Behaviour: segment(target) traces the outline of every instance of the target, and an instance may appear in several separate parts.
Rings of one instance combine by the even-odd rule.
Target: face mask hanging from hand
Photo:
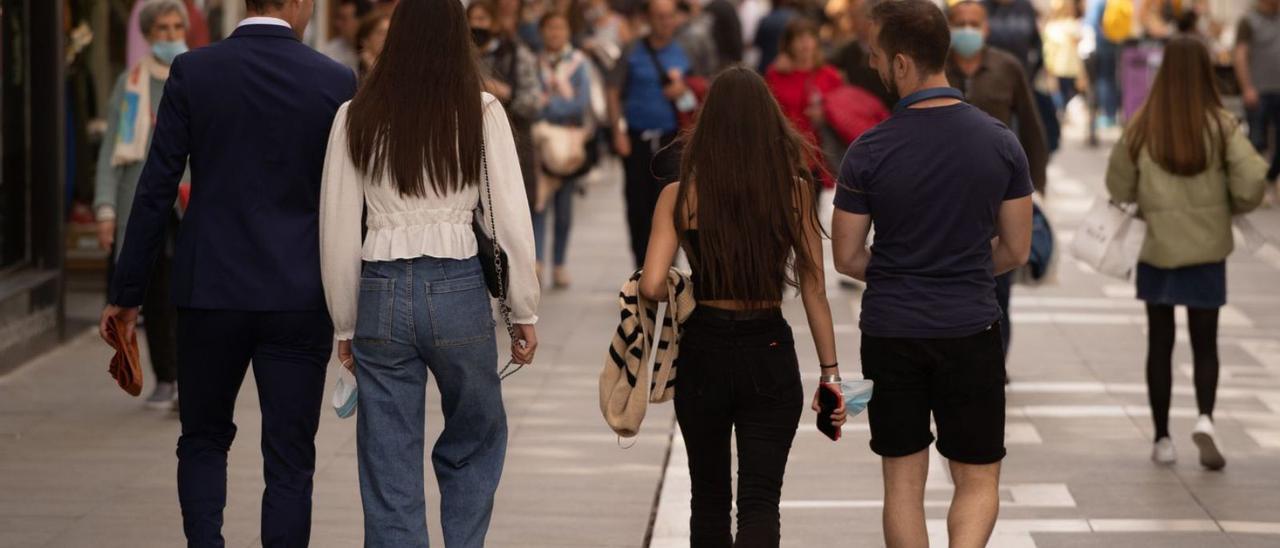
[[[179,55],[188,52],[188,47],[184,41],[158,41],[152,44],[152,53],[160,62],[166,65],[171,65],[174,59]]]
[[[985,39],[981,30],[973,27],[960,27],[951,29],[951,49],[962,57],[970,57],[979,52],[984,47]]]
[[[845,400],[846,412],[849,417],[856,416],[866,409],[873,394],[874,382],[867,379],[856,379],[852,380],[846,380],[841,382],[841,391]]]

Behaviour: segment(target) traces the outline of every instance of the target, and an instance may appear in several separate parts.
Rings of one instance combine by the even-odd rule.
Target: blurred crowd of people
[[[484,69],[484,89],[499,99],[510,117],[532,214],[539,279],[563,290],[572,283],[567,263],[575,196],[584,191],[586,178],[601,165],[621,165],[631,250],[636,266],[644,263],[653,211],[662,186],[679,178],[679,133],[689,126],[712,77],[727,67],[742,65],[758,70],[794,127],[820,152],[810,162],[817,185],[834,188],[836,170],[850,142],[887,117],[899,98],[869,63],[868,14],[878,0],[475,0],[465,4],[467,20]],[[1207,0],[945,0],[953,40],[946,70],[949,81],[973,104],[1012,128],[1026,152],[1036,190],[1045,192],[1046,166],[1073,107],[1094,130],[1115,127],[1131,117],[1146,97],[1158,67],[1162,41],[1179,32],[1201,38],[1209,47],[1223,95],[1240,97],[1252,142],[1259,151],[1276,150],[1270,134],[1280,123],[1280,1],[1258,0],[1233,26],[1214,17]],[[215,38],[200,11],[181,0],[151,1],[133,6],[126,72],[119,77],[108,103],[106,135],[98,156],[93,206],[101,247],[110,251],[119,245],[149,139],[150,113],[156,109],[172,57]],[[327,38],[316,49],[364,77],[379,60],[397,0],[335,0],[329,4]],[[172,338],[156,334],[172,331],[172,308],[155,303],[152,309],[152,357],[160,383],[151,403],[165,407],[175,394]],[[999,298],[1006,311],[1011,282],[1007,275],[999,283]],[[1280,153],[1273,152],[1268,179],[1274,182],[1280,167]],[[155,284],[167,288],[163,259],[155,274]],[[179,206],[172,217],[172,233],[182,214]]]
[[[880,0],[475,0],[466,4],[473,35],[487,68],[486,87],[510,110],[538,230],[540,264],[548,241],[542,226],[551,220],[553,285],[564,288],[570,281],[565,265],[574,193],[582,191],[582,177],[605,156],[623,158],[628,222],[636,264],[643,263],[648,220],[661,185],[674,179],[677,153],[666,160],[658,152],[672,143],[716,72],[743,63],[763,75],[791,121],[825,154],[812,162],[819,182],[833,186],[832,169],[857,135],[885,118],[897,99],[868,64],[867,34],[869,9]],[[973,102],[1015,130],[1029,155],[1038,190],[1045,190],[1044,166],[1061,141],[1061,128],[1076,97],[1092,136],[1122,124],[1143,103],[1158,67],[1162,41],[1181,31],[1204,38],[1225,96],[1241,96],[1248,113],[1254,143],[1261,151],[1269,147],[1268,132],[1277,117],[1273,31],[1272,0],[1261,0],[1234,25],[1223,16],[1214,17],[1209,0],[938,0],[951,19],[954,42],[948,77]],[[395,1],[337,0],[331,10],[331,38],[320,50],[363,74],[378,57]],[[557,173],[544,160],[568,140],[588,152]]]

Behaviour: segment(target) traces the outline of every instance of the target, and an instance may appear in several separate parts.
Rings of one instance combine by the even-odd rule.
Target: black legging
[[[1155,440],[1169,436],[1168,422],[1172,388],[1172,359],[1176,332],[1174,306],[1148,303],[1147,310],[1149,333],[1146,372],[1149,399],[1155,431]],[[1193,354],[1195,392],[1199,414],[1213,416],[1219,373],[1217,342],[1219,308],[1207,309],[1188,308],[1189,330]]]

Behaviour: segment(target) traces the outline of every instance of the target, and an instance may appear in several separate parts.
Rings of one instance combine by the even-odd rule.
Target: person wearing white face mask
[[[147,0],[140,11],[139,21],[141,30],[150,45],[151,53],[119,76],[108,103],[107,128],[99,153],[96,175],[94,207],[98,224],[98,240],[102,249],[110,251],[121,245],[139,179],[149,149],[154,120],[173,59],[188,50],[185,41],[189,15],[181,0]],[[170,271],[172,263],[172,238],[176,237],[177,217],[176,211],[171,217],[166,235],[165,252],[153,267],[152,280],[153,287],[144,306],[147,317],[146,337],[156,382],[154,391],[147,401],[149,407],[165,410],[173,408],[177,398],[176,309],[170,301]]]
[[[1002,123],[1014,131],[1027,157],[1029,169],[1035,190],[1043,194],[1045,190],[1047,165],[1049,154],[1046,132],[1021,60],[1006,52],[987,45],[986,41],[989,33],[986,5],[974,0],[965,0],[952,5],[948,12],[951,35],[951,49],[946,70],[950,84],[964,93],[966,101]],[[1000,324],[1006,356],[1012,334],[1009,312],[1012,280],[1010,275],[997,276],[997,298],[1003,312],[1003,320]]]

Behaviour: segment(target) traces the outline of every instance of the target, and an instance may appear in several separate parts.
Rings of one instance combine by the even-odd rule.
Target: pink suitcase
[[[1125,45],[1122,50],[1119,62],[1119,80],[1122,97],[1122,110],[1125,120],[1131,119],[1142,105],[1150,91],[1162,58],[1163,45],[1156,42],[1140,42],[1140,43]]]

